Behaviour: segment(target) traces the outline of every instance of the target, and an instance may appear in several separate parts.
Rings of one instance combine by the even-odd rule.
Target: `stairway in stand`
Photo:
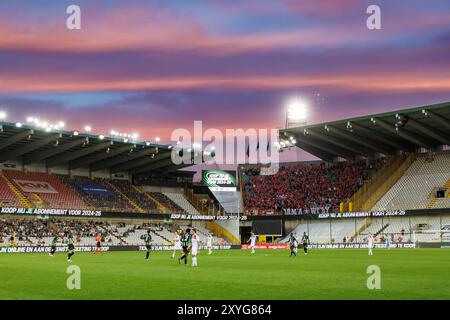
[[[2,173],[0,173],[1,180],[2,179],[3,179],[5,183],[12,192],[16,195],[19,200],[21,204],[24,208],[32,208],[33,206],[31,202],[29,200],[6,176]]]
[[[133,201],[129,198],[122,192],[112,183],[109,183],[111,182],[105,180],[104,183],[109,187],[118,195],[129,202],[129,204],[139,212],[142,213],[146,212]]]

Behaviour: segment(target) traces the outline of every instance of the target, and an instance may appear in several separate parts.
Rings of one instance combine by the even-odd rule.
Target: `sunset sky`
[[[65,120],[69,129],[78,129],[89,123],[97,134],[107,133],[112,129],[139,133],[144,140],[159,136],[167,142],[173,129],[191,128],[194,120],[203,120],[205,128],[278,128],[284,125],[286,102],[293,96],[303,97],[310,106],[310,123],[339,119],[450,100],[450,0],[378,0],[374,1],[350,0],[98,0],[44,0],[36,1],[0,1],[0,110],[6,110],[10,121],[23,121],[28,116],[37,116],[51,120]],[[82,14],[82,30],[66,29],[66,7],[72,4],[80,5]],[[382,30],[368,30],[366,26],[366,9],[371,3],[381,6]]]

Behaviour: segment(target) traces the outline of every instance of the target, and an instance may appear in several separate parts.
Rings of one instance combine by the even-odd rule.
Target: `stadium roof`
[[[450,101],[441,104],[429,105],[396,111],[318,124],[295,127],[280,130],[280,140],[287,146],[294,145],[326,161],[332,161],[339,157],[352,161],[358,157],[372,157],[377,153],[391,155],[401,151],[410,152],[422,147],[432,151],[442,145],[450,145]]]
[[[108,170],[112,173],[127,172],[131,174],[136,174],[157,171],[170,172],[186,166],[175,166],[171,160],[171,146],[167,145],[152,144],[145,142],[128,142],[108,137],[79,133],[75,131],[48,131],[31,126],[5,122],[0,122],[0,163],[11,161],[20,161],[24,166],[43,162],[48,168],[55,167],[65,167],[69,169],[88,168],[92,171]]]

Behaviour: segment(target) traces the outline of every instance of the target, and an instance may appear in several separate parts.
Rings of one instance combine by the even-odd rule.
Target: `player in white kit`
[[[179,231],[176,231],[174,239],[174,247],[172,255],[172,259],[176,258],[175,257],[176,251],[182,251],[181,237],[179,233]]]
[[[255,234],[252,232],[249,240],[247,241],[250,242],[250,246],[249,247],[251,250],[251,254],[254,254],[255,253],[255,249],[254,249],[255,247],[257,238]]]
[[[192,259],[192,267],[197,267],[197,256],[199,248],[200,240],[200,238],[197,233],[196,229],[193,229],[193,232],[191,241],[192,245],[191,249]]]
[[[372,233],[369,233],[367,240],[368,242],[368,255],[373,255],[372,248],[373,250],[374,240]]]
[[[208,255],[211,255],[212,253],[212,248],[213,236],[210,232],[207,239],[207,243]]]

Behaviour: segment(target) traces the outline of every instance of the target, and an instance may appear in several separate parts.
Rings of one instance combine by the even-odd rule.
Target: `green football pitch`
[[[450,299],[450,251],[446,249],[426,249],[374,250],[374,256],[368,256],[366,250],[346,249],[342,250],[313,250],[305,257],[301,252],[297,258],[289,258],[288,250],[259,250],[253,256],[246,250],[216,251],[209,257],[204,250],[200,254],[197,268],[177,264],[177,260],[170,259],[170,252],[154,252],[148,261],[144,260],[144,252],[108,252],[100,256],[89,253],[76,253],[71,264],[66,261],[66,254],[60,253],[52,257],[45,254],[0,254],[0,299],[7,299]],[[381,289],[369,290],[367,286],[367,268],[372,265],[380,266]],[[69,290],[66,283],[69,276],[66,272],[69,265],[77,265],[80,269],[81,289]]]

